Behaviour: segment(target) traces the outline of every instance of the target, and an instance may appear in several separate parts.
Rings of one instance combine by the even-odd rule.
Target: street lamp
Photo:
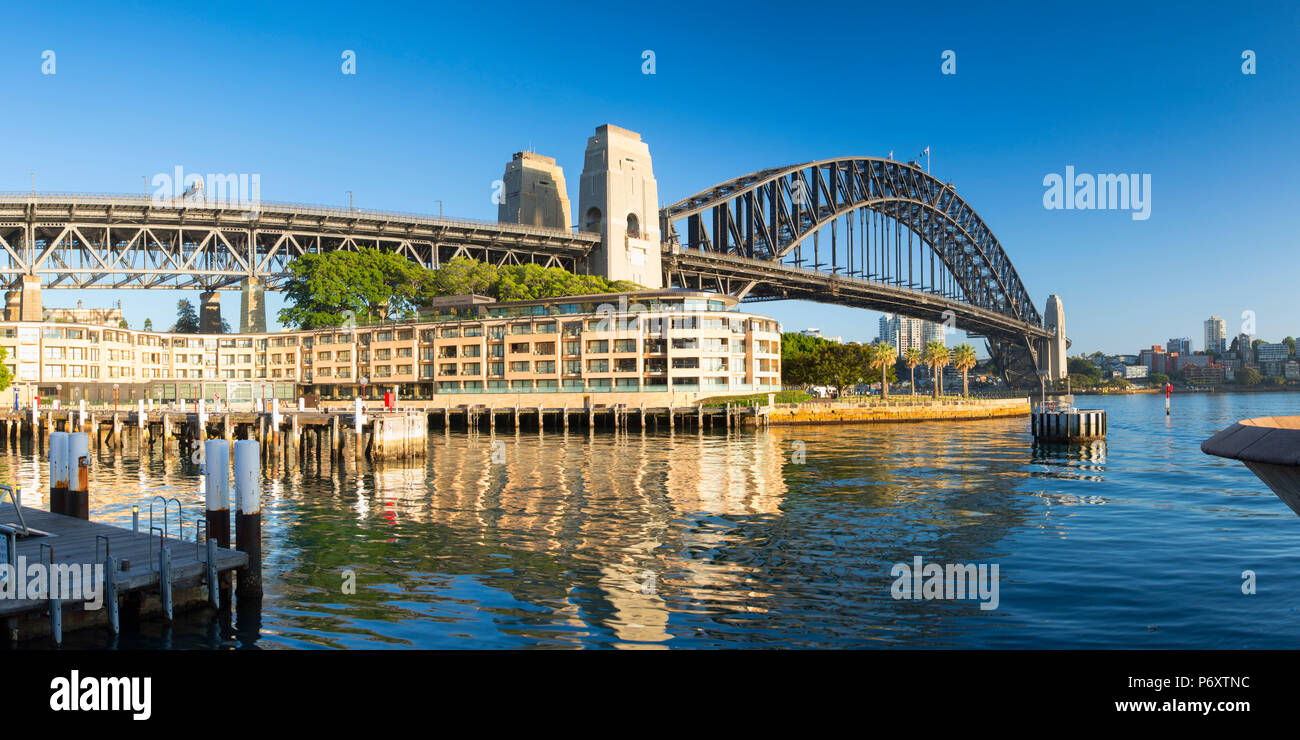
[[[61,406],[61,394],[62,384],[56,384],[56,394],[55,405],[56,407]]]
[[[1040,408],[1045,409],[1046,403],[1046,390],[1047,378],[1050,372],[1046,370],[1038,370],[1037,373],[1040,379],[1040,384],[1042,391],[1040,406]]]

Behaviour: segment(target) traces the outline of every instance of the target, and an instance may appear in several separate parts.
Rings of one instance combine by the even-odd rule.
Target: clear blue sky
[[[344,205],[352,189],[358,206],[437,213],[440,198],[447,215],[495,219],[491,188],[512,152],[530,147],[559,159],[574,197],[586,138],[602,122],[639,130],[650,146],[663,204],[755,169],[841,155],[912,155],[929,145],[936,177],[953,181],[1006,247],[1040,310],[1051,292],[1062,295],[1075,351],[1128,352],[1186,334],[1201,348],[1201,321],[1214,312],[1236,330],[1243,310],[1256,312],[1259,337],[1300,335],[1296,207],[1300,111],[1300,11],[1294,3],[1194,4],[1147,10],[1126,2],[1070,6],[953,3],[921,9],[847,4],[601,5],[589,9],[559,4],[291,3],[110,5],[52,2],[8,7],[0,60],[6,115],[0,118],[0,191],[27,191],[34,170],[38,191],[143,193],[143,176],[172,171],[260,173],[263,199]],[[1071,165],[1088,173],[1149,172],[1153,185],[1151,219],[1134,222],[1125,211],[1045,211],[1043,177]],[[813,304],[773,303],[760,306],[793,330],[813,325],[851,340],[875,337],[875,313]],[[103,304],[122,299],[131,324],[171,325],[179,292],[48,291],[45,305]],[[358,75],[342,76],[340,54],[355,49]],[[940,75],[941,53],[956,51],[957,75]],[[57,75],[39,73],[45,48],[57,53]],[[1257,53],[1258,74],[1241,74],[1244,49]],[[657,74],[640,73],[645,48],[656,51]],[[239,304],[233,292],[224,297],[229,317]]]

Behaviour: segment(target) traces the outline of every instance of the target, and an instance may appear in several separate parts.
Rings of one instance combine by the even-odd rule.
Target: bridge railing
[[[595,241],[599,235],[589,235],[569,229],[557,229],[521,224],[500,223],[494,221],[446,217],[410,212],[335,207],[316,204],[260,200],[253,202],[242,202],[235,200],[215,200],[211,202],[177,197],[160,199],[150,196],[104,193],[62,193],[9,191],[0,193],[0,203],[81,203],[91,205],[107,205],[122,204],[178,210],[184,209],[211,210],[272,211],[291,214],[375,220],[391,220],[474,229],[485,228],[546,236],[586,236]]]

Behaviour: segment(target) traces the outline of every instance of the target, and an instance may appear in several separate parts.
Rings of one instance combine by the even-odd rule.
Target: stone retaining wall
[[[969,420],[1006,417],[1029,416],[1030,404],[1028,398],[1018,399],[982,399],[948,400],[926,403],[905,403],[893,404],[882,402],[864,404],[846,403],[818,403],[779,405],[768,413],[768,424],[774,426],[814,424],[902,422],[949,420]]]

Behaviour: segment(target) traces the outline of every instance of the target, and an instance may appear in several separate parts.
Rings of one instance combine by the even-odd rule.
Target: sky
[[[1230,336],[1253,311],[1256,336],[1272,340],[1300,333],[1297,183],[1300,111],[1300,4],[1145,3],[892,5],[756,3],[741,6],[531,3],[263,3],[111,5],[47,2],[8,7],[0,71],[8,111],[0,120],[0,191],[42,192],[144,193],[146,177],[174,171],[257,173],[263,200],[347,206],[350,190],[358,207],[494,220],[493,186],[513,152],[529,149],[558,158],[575,204],[586,139],[604,122],[638,131],[649,144],[662,206],[747,172],[822,158],[894,154],[905,161],[929,145],[933,175],[954,184],[1000,240],[1041,312],[1050,294],[1061,295],[1073,352],[1127,353],[1183,335],[1202,350],[1202,322],[1213,313],[1226,319]],[[1150,175],[1150,218],[1136,221],[1126,210],[1050,210],[1044,207],[1045,177],[1077,173]],[[171,326],[178,298],[198,299],[192,291],[47,291],[45,306],[122,304],[130,325]],[[875,338],[877,313],[823,304],[776,302],[753,305],[793,330],[812,326],[857,342]],[[342,74],[343,50],[355,52],[356,75]],[[43,51],[55,51],[55,74],[42,74]],[[226,317],[238,310],[238,293],[224,293]],[[956,74],[942,74],[945,50],[955,54]],[[654,51],[655,74],[642,74],[645,50]],[[1244,51],[1254,52],[1255,74],[1242,74]],[[269,296],[270,319],[282,302]]]

